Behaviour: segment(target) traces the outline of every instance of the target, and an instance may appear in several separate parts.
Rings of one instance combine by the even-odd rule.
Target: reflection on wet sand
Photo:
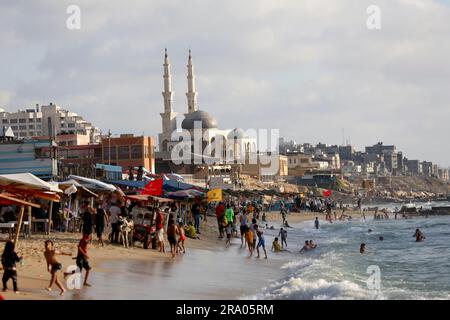
[[[123,260],[106,262],[100,266],[103,271],[93,272],[91,280],[93,287],[71,291],[66,294],[65,299],[203,299],[236,299],[243,295],[253,293],[273,280],[278,278],[282,275],[279,267],[283,261],[274,259],[270,260],[247,258],[247,250],[239,248],[236,244],[227,250],[212,251],[208,250],[191,250],[188,254],[177,256],[174,260],[170,258],[143,260]]]

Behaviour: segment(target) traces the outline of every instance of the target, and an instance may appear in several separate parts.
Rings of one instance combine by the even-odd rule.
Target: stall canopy
[[[8,174],[0,175],[0,186],[7,188],[12,188],[12,189],[28,191],[33,190],[33,191],[50,192],[62,193],[62,191],[56,186],[44,181],[30,173],[22,173],[18,174]]]
[[[161,203],[166,202],[172,202],[175,200],[171,199],[165,198],[149,195],[128,195],[130,196],[125,196],[126,199],[128,199],[132,201],[156,201]]]
[[[77,193],[83,196],[90,197],[98,197],[98,195],[85,187],[83,185],[72,179],[69,180],[61,182],[57,182],[59,188],[64,191],[64,194],[69,195],[74,194],[72,193]]]
[[[205,193],[194,189],[191,189],[187,190],[182,190],[171,192],[166,193],[165,196],[175,199],[191,199],[197,197],[204,197],[205,195]]]
[[[0,193],[0,205],[22,205],[29,206],[33,207],[40,208],[40,205],[27,201],[19,199],[15,195],[7,193]]]
[[[117,189],[114,185],[106,183],[103,182],[95,179],[78,176],[74,175],[70,175],[68,178],[72,180],[74,180],[84,187],[90,190],[100,192],[104,191],[109,192],[113,192],[117,190]]]
[[[165,180],[164,178],[163,185],[163,192],[171,192],[190,189],[198,190],[203,192],[207,190],[191,184],[183,182],[174,180]],[[150,181],[141,181],[119,180],[112,180],[108,181],[115,185],[123,186],[133,188],[139,189],[143,189]]]

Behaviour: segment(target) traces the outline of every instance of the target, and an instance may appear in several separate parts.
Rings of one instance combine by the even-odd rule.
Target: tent
[[[56,186],[50,183],[46,182],[41,179],[30,173],[22,173],[18,174],[8,174],[0,175],[0,187],[6,187],[10,189],[21,190],[25,191],[29,190],[45,192],[51,192],[62,193],[62,191]]]
[[[75,180],[71,179],[66,181],[61,182],[57,182],[59,188],[64,191],[64,194],[69,195],[75,193],[77,193],[83,196],[90,197],[98,197],[98,195],[82,185]]]
[[[87,189],[99,192],[113,192],[117,190],[117,189],[114,185],[106,183],[103,182],[95,179],[78,176],[74,175],[70,175],[68,178],[72,180],[74,180]]]
[[[197,197],[204,197],[205,195],[205,193],[194,189],[190,189],[188,190],[182,190],[171,192],[169,192],[165,193],[165,196],[175,199],[191,199]]]
[[[59,202],[60,198],[59,194],[63,192],[55,185],[44,181],[30,173],[23,173],[19,174],[10,174],[0,175],[0,188],[8,192],[11,196],[3,194],[2,198],[14,202],[14,199],[22,201],[22,203],[18,202],[21,206],[19,217],[18,225],[15,238],[15,243],[18,243],[18,236],[19,236],[24,214],[25,206],[27,206],[29,211],[29,226],[31,229],[31,209],[32,205],[29,201],[23,202],[27,198],[31,197],[50,200],[49,219],[49,223],[52,219],[51,214],[54,200]],[[9,197],[9,199],[4,197]]]

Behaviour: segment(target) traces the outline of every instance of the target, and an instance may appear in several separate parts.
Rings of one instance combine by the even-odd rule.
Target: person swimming
[[[310,241],[306,240],[304,245],[300,251],[301,254],[302,252],[310,250],[309,243],[309,242]]]
[[[415,234],[412,236],[416,238],[416,242],[420,242],[424,240],[425,238],[426,240],[426,238],[422,232],[421,233],[420,229],[416,229]]]
[[[383,235],[382,237],[381,235],[379,238],[380,241],[383,241],[384,239]]]
[[[366,247],[365,243],[361,243],[360,248],[360,254],[364,254],[365,252],[365,247]]]
[[[309,247],[310,249],[314,249],[317,247],[317,243],[316,245],[313,240],[309,240]]]

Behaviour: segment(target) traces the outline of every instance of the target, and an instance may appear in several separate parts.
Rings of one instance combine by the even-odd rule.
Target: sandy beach
[[[43,254],[45,239],[53,239],[58,250],[72,253],[72,257],[60,255],[59,259],[64,267],[75,264],[73,258],[76,254],[78,241],[81,237],[79,233],[65,233],[53,232],[49,235],[34,234],[31,239],[20,239],[16,251],[23,256],[23,263],[18,263],[18,283],[20,292],[16,294],[10,290],[2,294],[7,299],[174,299],[228,299],[244,295],[263,286],[269,281],[277,277],[281,261],[268,251],[269,259],[248,259],[248,250],[240,248],[240,239],[234,238],[231,248],[225,248],[225,241],[218,238],[216,217],[207,217],[207,221],[202,222],[200,239],[187,239],[186,244],[187,251],[185,255],[180,254],[173,259],[169,253],[163,254],[151,249],[145,250],[138,244],[134,247],[128,249],[118,245],[107,244],[102,248],[95,239],[89,249],[90,261],[93,268],[91,280],[93,287],[67,291],[63,297],[59,297],[59,290],[55,285],[52,293],[45,290],[50,278]],[[317,216],[324,222],[324,214],[303,212],[288,214],[287,220],[291,226],[303,221],[312,220]],[[135,281],[147,281],[149,289],[142,293],[130,287],[127,294],[116,294],[121,290],[127,292],[127,277]],[[267,216],[267,224],[278,229],[281,225],[281,217],[279,212],[269,212]],[[270,239],[266,239],[266,245],[270,252]],[[349,212],[356,218],[360,217],[359,213]],[[195,276],[194,282],[198,284],[194,287],[189,285],[193,280]],[[226,277],[228,273],[233,273],[233,277]],[[119,272],[122,277],[115,277]]]

